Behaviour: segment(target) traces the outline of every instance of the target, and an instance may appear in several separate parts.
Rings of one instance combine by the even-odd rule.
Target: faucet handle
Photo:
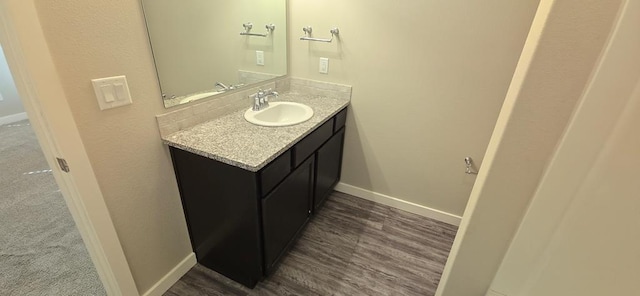
[[[255,93],[248,96],[250,98],[259,98],[263,96],[264,95],[264,91],[261,89],[257,89],[259,90]]]

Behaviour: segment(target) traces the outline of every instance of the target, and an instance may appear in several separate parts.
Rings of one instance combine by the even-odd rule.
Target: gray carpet
[[[29,122],[25,121],[0,126],[0,295],[106,295],[78,231],[46,162]]]

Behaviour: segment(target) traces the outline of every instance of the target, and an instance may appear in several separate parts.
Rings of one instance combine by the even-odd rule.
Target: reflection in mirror
[[[142,0],[150,40],[165,107],[170,107],[215,95],[287,74],[286,15],[286,0]]]

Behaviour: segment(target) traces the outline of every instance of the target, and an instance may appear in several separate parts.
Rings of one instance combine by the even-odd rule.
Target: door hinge
[[[70,169],[65,159],[60,158],[56,158],[58,163],[61,170],[68,173],[70,170]]]

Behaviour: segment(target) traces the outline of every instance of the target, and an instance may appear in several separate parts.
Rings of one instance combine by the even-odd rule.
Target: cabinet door
[[[279,185],[267,196],[262,201],[264,240],[265,266],[267,274],[268,274],[277,261],[293,242],[308,220],[310,215],[310,207],[313,190],[313,167],[314,159],[311,157],[295,170]]]
[[[344,128],[339,131],[317,151],[316,168],[316,182],[314,202],[314,209],[317,209],[329,195],[340,178],[342,159],[342,155],[344,136]]]

